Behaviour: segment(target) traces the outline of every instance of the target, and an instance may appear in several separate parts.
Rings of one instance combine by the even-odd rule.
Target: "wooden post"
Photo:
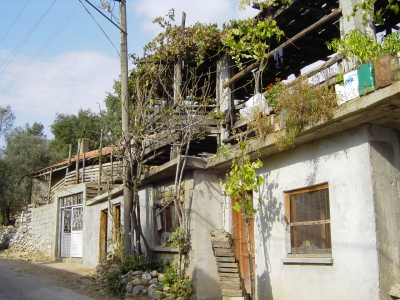
[[[111,153],[110,157],[111,167],[111,182],[113,182],[113,146],[111,146]]]
[[[52,176],[52,172],[53,172],[51,168],[50,171],[49,178],[48,191],[48,195],[47,204],[51,203],[50,202],[51,194],[51,186]]]
[[[174,103],[175,105],[178,101],[178,100],[182,98],[181,92],[182,76],[182,56],[183,55],[179,54],[175,62],[174,73]],[[184,37],[185,26],[185,22],[186,16],[185,12],[182,12],[182,23],[181,21],[182,34]]]
[[[78,141],[77,155],[76,158],[76,184],[79,184],[79,165],[80,149],[80,138]]]
[[[71,164],[71,156],[72,148],[72,144],[69,144],[68,157],[68,165],[66,169],[66,175],[67,175],[69,171],[69,167]]]
[[[86,182],[85,181],[85,158],[86,152],[83,152],[83,157],[82,172],[82,183]]]
[[[102,145],[103,133],[103,129],[101,129],[100,138],[99,155],[99,170],[98,181],[98,185],[102,184],[101,183],[102,167]]]

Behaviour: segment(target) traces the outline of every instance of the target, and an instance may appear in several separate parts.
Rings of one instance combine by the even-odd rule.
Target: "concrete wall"
[[[399,173],[400,161],[399,136],[396,132],[390,129],[375,126],[371,126],[369,131],[371,140],[370,143],[371,167],[373,174],[373,180],[374,198],[376,217],[377,221],[376,226],[378,241],[377,247],[379,256],[380,298],[381,299],[392,299],[389,295],[390,288],[394,285],[400,282],[400,230],[400,171]]]
[[[89,267],[94,267],[98,265],[100,261],[100,218],[102,210],[108,209],[107,232],[107,237],[108,241],[107,246],[107,251],[111,253],[114,249],[113,240],[112,240],[114,223],[112,214],[109,212],[113,210],[113,206],[117,204],[123,203],[123,196],[118,196],[110,201],[110,204],[108,200],[89,206],[84,206],[84,216],[83,247],[83,253],[82,264],[83,264]],[[121,222],[123,227],[124,208],[121,204]]]
[[[256,216],[255,230],[257,299],[305,299],[309,300],[350,299],[379,299],[379,271],[376,245],[377,241],[375,229],[375,213],[372,186],[368,126],[362,126],[273,156],[263,160],[264,166],[257,172],[263,175],[265,181],[259,192],[264,202],[262,210]],[[320,184],[325,182],[329,184],[332,250],[333,265],[307,263],[303,264],[284,264],[282,260],[287,259],[288,232],[286,226],[284,199],[284,191]]]
[[[56,241],[55,236],[56,236],[57,218],[57,206],[55,202],[50,204],[30,209],[31,215],[31,220],[30,224],[31,228],[31,234],[35,236],[36,240],[35,251],[42,253],[45,257],[55,258]]]
[[[194,181],[193,198],[190,200],[188,205],[190,220],[191,245],[192,251],[190,258],[190,266],[188,271],[192,278],[192,283],[196,290],[196,295],[197,299],[221,299],[221,290],[215,257],[212,248],[210,230],[222,229],[224,225],[224,216],[225,200],[219,182],[220,174],[202,170],[196,170],[193,177]]]
[[[225,198],[222,193],[219,183],[220,174],[202,170],[186,172],[184,185],[185,195],[185,207],[188,217],[188,226],[190,243],[189,250],[185,258],[190,262],[185,272],[192,278],[192,283],[196,291],[196,299],[221,299],[221,291],[215,258],[212,249],[210,231],[214,229],[222,229],[224,225],[224,220]],[[163,181],[141,187],[139,194],[141,201],[141,208],[142,214],[141,218],[144,234],[148,237],[148,241],[156,254],[162,259],[171,259],[177,256],[177,251],[173,249],[167,248],[155,247],[153,238],[154,228],[154,218],[153,214],[154,194],[153,189],[160,189],[160,187],[169,187],[173,182],[173,178],[168,178]]]
[[[112,210],[112,206],[122,201],[122,196],[119,196],[113,199],[109,204],[107,200],[100,202],[90,206],[85,205],[87,201],[86,194],[86,186],[85,182],[80,184],[66,187],[64,189],[57,191],[55,205],[53,212],[57,219],[54,232],[56,248],[54,250],[54,257],[59,257],[60,237],[59,233],[60,219],[60,211],[58,198],[82,192],[83,194],[83,212],[84,216],[83,225],[83,241],[82,264],[89,267],[95,267],[100,262],[100,219],[101,211],[108,208]],[[108,214],[108,219],[107,223],[108,233],[108,237],[112,237],[113,220],[110,212]],[[123,205],[121,205],[121,221],[123,224]],[[112,245],[108,244],[108,251],[112,251]]]

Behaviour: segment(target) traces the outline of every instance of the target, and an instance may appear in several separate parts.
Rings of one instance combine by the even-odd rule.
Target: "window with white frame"
[[[288,246],[288,257],[331,257],[332,253],[330,223],[330,212],[329,191],[328,184],[321,185],[289,191],[285,193],[286,199],[286,215],[288,227],[290,248]]]

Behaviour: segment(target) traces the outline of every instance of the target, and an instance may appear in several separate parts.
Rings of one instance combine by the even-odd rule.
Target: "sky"
[[[102,9],[100,0],[5,0],[0,0],[0,106],[10,105],[16,117],[14,126],[23,126],[27,123],[31,125],[35,122],[44,124],[44,131],[48,138],[52,138],[50,127],[58,113],[67,114],[77,114],[79,109],[90,109],[95,112],[105,108],[104,100],[108,92],[113,92],[113,82],[119,79],[120,69],[119,47],[120,37],[119,29],[92,7],[87,1],[97,7],[106,15],[116,21],[110,14]],[[237,19],[255,16],[258,12],[250,7],[244,11],[238,10],[238,0],[127,0],[128,48],[128,53],[141,55],[143,46],[152,40],[161,30],[158,25],[151,23],[155,17],[166,15],[171,8],[175,9],[176,23],[180,24],[183,10],[186,14],[186,26],[198,22],[223,24],[231,19]],[[112,0],[107,0],[113,10],[113,15],[119,18],[119,2]]]

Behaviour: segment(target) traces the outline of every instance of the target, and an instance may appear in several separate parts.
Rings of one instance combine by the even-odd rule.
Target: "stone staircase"
[[[239,263],[235,257],[235,251],[231,236],[230,234],[222,230],[211,230],[211,240],[214,253],[216,259],[222,292],[222,299],[227,300],[233,300],[246,299],[246,291],[244,286],[244,282],[240,274]]]

